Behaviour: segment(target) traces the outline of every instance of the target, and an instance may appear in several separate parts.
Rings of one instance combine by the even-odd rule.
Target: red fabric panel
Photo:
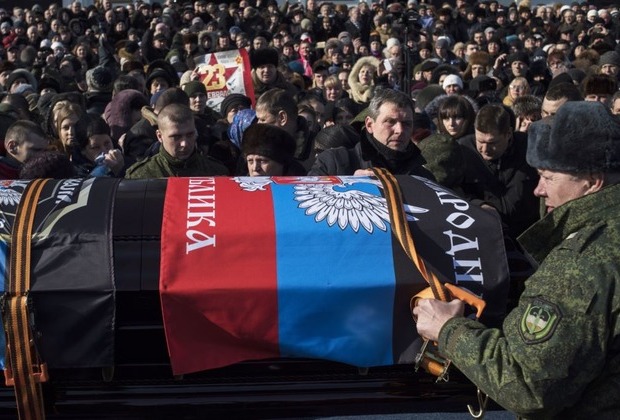
[[[171,178],[168,182],[164,208],[160,281],[160,290],[164,323],[169,352],[174,375],[221,367],[248,359],[278,357],[278,312],[274,217],[270,187],[245,197],[242,202],[240,187],[230,178]],[[249,236],[253,238],[251,242],[238,240]]]

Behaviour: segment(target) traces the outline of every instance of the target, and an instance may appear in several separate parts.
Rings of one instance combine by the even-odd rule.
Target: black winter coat
[[[479,205],[486,203],[497,209],[504,223],[509,227],[510,231],[515,237],[539,219],[539,199],[534,196],[533,192],[538,182],[538,175],[536,170],[528,165],[526,161],[527,137],[524,133],[515,133],[510,145],[499,159],[489,162],[484,161],[476,148],[475,134],[460,138],[458,142],[462,148],[465,167],[462,188],[466,198]]]
[[[426,162],[422,156],[420,150],[412,143],[403,153],[398,153],[398,161],[391,160],[384,154],[380,153],[385,149],[371,135],[364,131],[358,144],[352,148],[340,147],[326,150],[318,155],[315,162],[308,175],[312,176],[331,175],[353,175],[357,169],[368,169],[374,167],[386,168],[394,174],[403,174],[416,175],[435,180],[434,175],[423,166]]]

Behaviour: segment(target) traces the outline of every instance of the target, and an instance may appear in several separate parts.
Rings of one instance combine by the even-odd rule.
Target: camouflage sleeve
[[[577,403],[588,385],[600,375],[606,360],[607,342],[610,333],[608,327],[610,294],[600,279],[613,278],[607,267],[596,258],[582,258],[573,250],[558,248],[543,263],[535,275],[526,282],[526,288],[517,307],[506,317],[502,329],[489,329],[477,322],[466,318],[451,319],[440,331],[439,350],[451,360],[477,386],[503,407],[525,417],[552,416]]]

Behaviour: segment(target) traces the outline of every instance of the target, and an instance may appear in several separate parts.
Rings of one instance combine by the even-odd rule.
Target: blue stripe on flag
[[[315,215],[306,215],[304,209],[297,207],[302,203],[307,203],[313,192],[299,193],[308,186],[298,186],[297,194],[298,201],[294,200],[294,185],[272,185],[276,226],[279,323],[279,343],[282,356],[322,358],[346,363],[357,366],[372,366],[393,364],[392,339],[392,324],[395,284],[390,227],[389,222],[383,220],[385,231],[375,225],[371,234],[361,225],[356,233],[349,223],[343,229],[336,223],[329,227],[327,220],[315,221]],[[379,189],[373,184],[361,182],[346,186],[327,186],[337,194],[362,191],[373,196],[375,201],[380,195]],[[314,191],[316,203],[328,204],[329,193]],[[334,206],[347,202],[347,198],[332,197]]]

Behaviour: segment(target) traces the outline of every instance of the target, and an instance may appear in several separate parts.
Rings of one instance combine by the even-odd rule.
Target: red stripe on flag
[[[162,244],[160,289],[165,330],[172,367],[176,375],[225,366],[244,360],[278,357],[278,315],[276,258],[274,217],[271,193],[268,186],[265,191],[243,192],[235,181],[227,178],[172,178],[168,180],[162,227]]]
[[[244,87],[247,97],[251,98],[251,102],[255,107],[256,101],[254,90],[254,87],[251,76],[251,65],[248,52],[245,48],[239,50],[242,59],[243,71],[243,79]]]

